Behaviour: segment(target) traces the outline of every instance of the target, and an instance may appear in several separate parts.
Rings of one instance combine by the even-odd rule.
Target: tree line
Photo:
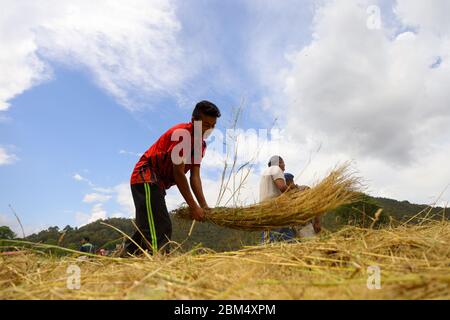
[[[343,206],[332,212],[327,213],[322,219],[323,228],[330,231],[336,231],[344,226],[351,225],[367,228],[380,228],[401,223],[410,219],[420,212],[424,213],[409,223],[420,223],[422,217],[428,213],[427,217],[435,219],[448,219],[448,215],[443,208],[432,208],[422,205],[412,204],[406,201],[399,201],[383,198],[375,198],[365,195],[360,201],[351,205]],[[16,239],[62,247],[74,250],[79,250],[82,238],[87,237],[96,249],[114,250],[117,244],[121,244],[124,236],[106,224],[113,226],[129,236],[133,234],[135,230],[131,219],[121,218],[110,218],[105,220],[99,220],[81,227],[72,227],[68,225],[61,230],[58,226],[53,226],[34,234],[28,236],[24,239],[19,239],[9,227],[0,226],[0,240],[0,250],[4,251],[8,249],[6,240]],[[261,240],[261,232],[251,232],[228,229],[207,223],[197,223],[190,237],[188,235],[192,222],[172,216],[173,229],[172,240],[180,245],[180,250],[187,251],[197,247],[209,248],[215,251],[224,251],[237,250],[245,246],[257,245]]]

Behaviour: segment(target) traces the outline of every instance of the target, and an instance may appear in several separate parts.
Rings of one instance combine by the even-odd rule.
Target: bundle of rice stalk
[[[359,200],[361,196],[361,186],[360,179],[349,172],[349,164],[345,164],[332,171],[326,178],[314,185],[311,189],[303,191],[297,190],[291,190],[274,199],[250,206],[229,208],[230,207],[220,207],[212,209],[206,213],[206,221],[217,225],[234,229],[252,231],[258,231],[274,229],[282,227],[300,225],[305,223],[311,220],[318,215],[324,214],[341,206],[355,202]],[[175,211],[176,216],[185,219],[192,219],[188,208],[182,207]]]

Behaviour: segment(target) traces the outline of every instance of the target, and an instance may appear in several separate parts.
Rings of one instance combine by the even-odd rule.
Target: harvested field
[[[319,238],[290,244],[284,243],[246,248],[236,252],[216,253],[203,249],[181,254],[176,250],[167,256],[148,256],[126,259],[103,257],[94,257],[82,260],[75,255],[63,257],[52,257],[34,250],[22,251],[19,255],[0,255],[0,299],[450,299],[450,222],[444,221],[417,226],[402,226],[392,229],[371,230],[349,227],[335,233],[325,233]],[[367,269],[372,266],[380,267],[381,289],[369,290],[367,284],[369,275]],[[68,268],[74,265],[80,268],[81,281],[79,289],[67,289],[68,277],[73,275]]]

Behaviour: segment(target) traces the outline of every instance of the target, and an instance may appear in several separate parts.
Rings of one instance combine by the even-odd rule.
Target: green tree
[[[7,226],[1,226],[0,229],[0,239],[6,239],[11,240],[15,238],[16,238],[16,234]]]
[[[68,232],[70,232],[74,230],[70,225],[66,225],[68,226],[64,227],[63,231]]]
[[[58,233],[59,231],[59,227],[57,226],[52,226],[54,227],[49,227],[48,230],[48,232],[53,233]]]

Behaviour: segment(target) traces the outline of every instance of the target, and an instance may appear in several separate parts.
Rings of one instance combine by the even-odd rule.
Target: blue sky
[[[53,211],[52,218],[63,224],[65,220],[63,212],[80,206],[80,197],[85,186],[73,182],[73,175],[78,172],[101,185],[108,185],[119,179],[125,180],[127,176],[126,170],[120,169],[132,166],[133,159],[119,155],[119,150],[127,148],[139,150],[139,141],[130,138],[140,136],[150,139],[151,134],[144,129],[142,124],[136,121],[131,114],[116,104],[113,99],[96,88],[85,74],[71,71],[57,69],[53,80],[32,89],[12,101],[14,107],[9,114],[13,121],[2,127],[2,135],[19,148],[17,152],[20,159],[15,165],[2,170],[2,191],[2,203],[11,202],[19,212],[33,212],[32,216],[37,220]]]
[[[10,101],[14,107],[8,112],[9,121],[0,127],[0,134],[4,143],[14,145],[15,153],[20,159],[13,165],[0,167],[1,177],[0,181],[2,212],[8,212],[10,203],[27,223],[35,225],[48,221],[55,225],[76,224],[74,213],[78,211],[89,211],[90,204],[81,202],[83,198],[93,187],[109,187],[128,181],[132,170],[138,159],[138,154],[144,151],[168,128],[177,123],[190,121],[191,110],[185,107],[177,107],[177,101],[168,97],[157,97],[156,102],[151,101],[148,109],[131,112],[122,107],[110,96],[95,85],[89,75],[82,71],[71,70],[58,66],[54,68],[54,79],[29,90]],[[206,97],[221,107],[225,121],[232,107],[240,103],[216,93]],[[111,213],[117,205],[112,203],[104,205]],[[83,177],[87,181],[78,181],[73,178],[76,173]],[[220,122],[218,128],[225,127]],[[256,123],[247,123],[251,127]]]
[[[239,125],[243,129],[269,128],[276,117],[278,128],[285,130],[282,147],[294,173],[308,168],[301,182],[311,183],[339,161],[354,160],[358,169],[367,180],[372,194],[429,203],[450,183],[450,171],[437,172],[435,164],[447,159],[450,142],[441,129],[448,123],[448,94],[439,84],[448,77],[448,47],[442,39],[449,36],[449,26],[440,13],[447,3],[436,0],[425,11],[417,1],[350,1],[346,4],[329,1],[158,1],[118,2],[112,7],[101,1],[94,5],[87,1],[54,3],[50,0],[39,5],[21,2],[4,4],[10,14],[0,22],[0,41],[12,52],[0,60],[0,66],[6,71],[0,81],[0,210],[0,224],[8,224],[18,233],[18,226],[8,206],[13,205],[29,233],[51,225],[80,225],[99,217],[132,216],[132,204],[127,186],[131,171],[139,156],[172,124],[189,121],[192,108],[198,100],[209,99],[221,108],[223,116],[218,125],[220,131],[227,129],[232,110],[244,101],[245,110]],[[221,166],[205,166],[205,185],[208,201],[213,202],[218,190],[217,176]],[[380,30],[368,30],[366,8],[376,4],[380,9],[382,22]],[[250,199],[257,188],[257,174],[264,161],[260,160],[246,190]],[[182,201],[176,190],[170,190],[167,204],[172,208]],[[423,90],[433,104],[427,110],[417,97]],[[423,66],[434,58],[442,62],[432,72]],[[14,29],[7,18],[21,17]],[[399,90],[392,92],[390,83],[399,84]],[[411,47],[418,51],[417,55],[410,55]],[[419,156],[425,152],[429,155],[425,160]],[[445,191],[442,201],[450,198]]]
[[[92,203],[83,203],[84,195],[90,193],[94,187],[109,188],[128,181],[132,169],[138,159],[138,154],[146,150],[158,136],[174,124],[189,121],[192,108],[195,102],[205,99],[213,101],[220,107],[224,116],[218,124],[218,129],[225,129],[230,119],[232,110],[244,99],[247,106],[258,102],[263,96],[263,88],[252,72],[253,66],[242,55],[248,55],[250,33],[242,32],[269,22],[283,17],[279,12],[253,15],[251,6],[240,1],[203,1],[195,4],[179,3],[177,10],[182,29],[178,36],[180,42],[188,44],[189,55],[197,55],[196,48],[202,55],[202,66],[182,88],[183,102],[167,93],[142,97],[136,105],[136,110],[128,110],[106,91],[99,87],[89,70],[75,63],[55,61],[45,56],[45,52],[38,52],[38,56],[52,69],[51,78],[8,101],[12,107],[5,113],[8,119],[0,127],[1,144],[13,146],[14,154],[20,159],[12,165],[0,167],[1,213],[10,214],[9,203],[13,206],[26,225],[40,227],[46,225],[76,225],[75,212],[89,212]],[[245,121],[240,121],[240,127],[249,128],[265,127],[257,118],[244,114]],[[108,201],[103,206],[108,212],[121,211],[115,201]],[[311,20],[312,12],[307,8],[298,7],[300,13]],[[273,44],[285,46],[286,38],[281,37]],[[77,174],[85,179],[80,181],[73,178]],[[272,122],[274,117],[269,118],[261,120]],[[196,38],[196,43],[192,44],[192,38]]]

